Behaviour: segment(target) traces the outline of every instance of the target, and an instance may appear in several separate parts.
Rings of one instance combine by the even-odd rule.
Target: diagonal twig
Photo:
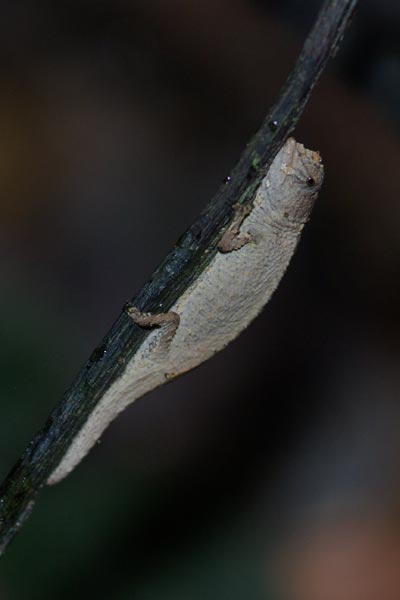
[[[177,243],[131,302],[141,310],[156,312],[168,310],[202,271],[215,254],[218,241],[232,214],[232,206],[237,203],[250,204],[259,185],[275,156],[297,124],[313,88],[331,56],[337,50],[358,0],[325,0],[295,64],[275,103],[257,132],[249,142],[233,170],[204,211]],[[34,437],[19,460],[0,487],[0,555],[4,551],[31,512],[37,494],[67,449],[87,417],[104,393],[122,372],[126,363],[131,360],[147,334],[143,329],[133,325],[132,320],[123,312],[99,346],[94,351],[43,427]]]

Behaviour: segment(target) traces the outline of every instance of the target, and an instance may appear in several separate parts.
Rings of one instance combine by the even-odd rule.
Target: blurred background
[[[0,563],[0,600],[42,600],[92,597],[117,600],[263,600],[397,600],[400,596],[400,201],[400,4],[394,0],[363,0],[340,51],[315,90],[295,137],[322,154],[327,176],[312,217],[284,280],[263,314],[233,344],[202,367],[136,403],[113,424],[91,454],[65,481],[42,492],[32,517]],[[0,6],[0,286],[0,476],[4,477],[120,311],[211,197],[261,121],[292,66],[321,2],[288,0],[151,1],[147,0],[3,0]]]

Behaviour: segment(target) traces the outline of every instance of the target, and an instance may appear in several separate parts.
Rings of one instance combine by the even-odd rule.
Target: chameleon
[[[233,218],[220,239],[217,252],[205,269],[167,312],[156,314],[140,312],[135,306],[127,306],[126,311],[136,325],[151,330],[135,354],[126,365],[120,377],[111,384],[94,408],[48,479],[47,484],[56,484],[72,471],[95,444],[107,427],[119,413],[134,401],[159,386],[196,367],[219,351],[240,334],[261,311],[277,287],[294,253],[305,224],[308,220],[322,183],[324,170],[320,155],[289,138],[278,153],[258,187],[252,206],[236,204],[233,208]]]

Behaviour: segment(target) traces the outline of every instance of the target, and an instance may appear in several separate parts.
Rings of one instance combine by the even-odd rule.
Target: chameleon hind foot
[[[163,334],[162,338],[163,344],[169,344],[172,340],[176,332],[180,322],[180,316],[175,312],[171,311],[164,313],[155,313],[143,312],[131,305],[126,305],[125,311],[135,324],[141,327],[150,329],[154,327],[158,327],[162,330]]]

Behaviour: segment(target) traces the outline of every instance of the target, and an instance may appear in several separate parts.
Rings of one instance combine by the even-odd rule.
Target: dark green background
[[[398,176],[400,104],[400,14],[396,2],[363,2],[343,47],[316,90],[295,136],[309,147],[320,150],[326,166],[326,180],[310,224],[283,283],[262,316],[229,348],[199,369],[137,403],[112,425],[100,444],[67,480],[42,492],[32,517],[0,563],[0,600],[39,600],[88,597],[143,600],[296,598],[289,581],[297,581],[296,558],[285,556],[289,539],[311,548],[310,531],[363,514],[366,520],[392,522],[399,506],[399,301],[400,213]],[[4,476],[120,311],[208,200],[236,160],[246,140],[258,126],[291,67],[319,3],[245,1],[155,2],[121,0],[52,2],[25,0],[0,4],[0,263],[0,476]]]

